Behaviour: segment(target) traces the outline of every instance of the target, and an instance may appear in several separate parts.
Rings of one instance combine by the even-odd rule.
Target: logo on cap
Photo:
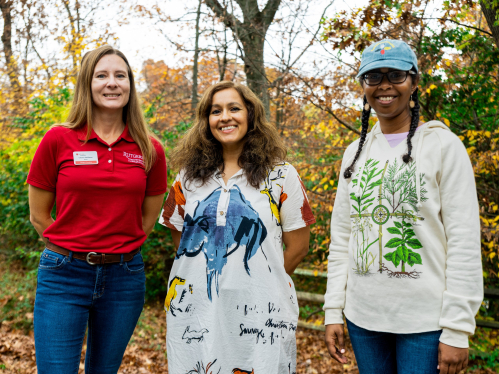
[[[379,51],[381,55],[384,55],[386,53],[384,52],[396,47],[392,43],[388,42],[383,42],[381,43],[377,43],[373,46],[372,51],[377,52]]]

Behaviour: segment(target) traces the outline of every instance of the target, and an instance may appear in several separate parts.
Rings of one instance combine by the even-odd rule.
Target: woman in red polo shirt
[[[46,244],[40,260],[34,315],[34,329],[38,374],[77,373],[85,332],[88,327],[85,373],[116,373],[143,306],[145,289],[144,265],[140,251],[158,216],[166,189],[166,163],[163,148],[150,132],[141,111],[132,71],[126,58],[121,52],[109,46],[103,46],[86,54],[83,58],[76,86],[72,108],[66,123],[54,126],[46,133],[35,154],[28,178],[31,221]],[[56,221],[50,214],[56,202]]]

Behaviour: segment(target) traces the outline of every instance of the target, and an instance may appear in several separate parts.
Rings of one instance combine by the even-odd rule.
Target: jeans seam
[[[127,262],[124,262],[124,267],[126,271],[130,274],[138,274],[144,272],[145,272],[145,263],[143,262],[143,258],[140,252],[134,256],[134,257],[138,255],[141,257],[143,264],[142,268],[141,268],[137,270],[131,270],[128,266],[128,262],[132,261],[133,259]]]
[[[39,264],[38,268],[44,270],[57,270],[61,268],[67,264],[67,257],[64,257],[64,258],[60,264],[53,266],[48,266]]]

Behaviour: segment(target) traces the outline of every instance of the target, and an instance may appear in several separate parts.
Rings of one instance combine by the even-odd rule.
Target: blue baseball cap
[[[361,64],[357,78],[369,71],[381,68],[391,68],[403,71],[408,71],[412,69],[417,73],[418,71],[417,58],[414,52],[405,42],[398,40],[384,39],[383,41],[377,42],[366,48],[362,54]]]

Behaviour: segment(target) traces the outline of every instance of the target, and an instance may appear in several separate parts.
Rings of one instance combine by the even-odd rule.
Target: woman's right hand
[[[327,325],[326,324],[325,340],[327,348],[332,358],[338,361],[339,363],[346,364],[348,360],[344,355],[346,351],[344,345],[344,324],[331,324]]]

